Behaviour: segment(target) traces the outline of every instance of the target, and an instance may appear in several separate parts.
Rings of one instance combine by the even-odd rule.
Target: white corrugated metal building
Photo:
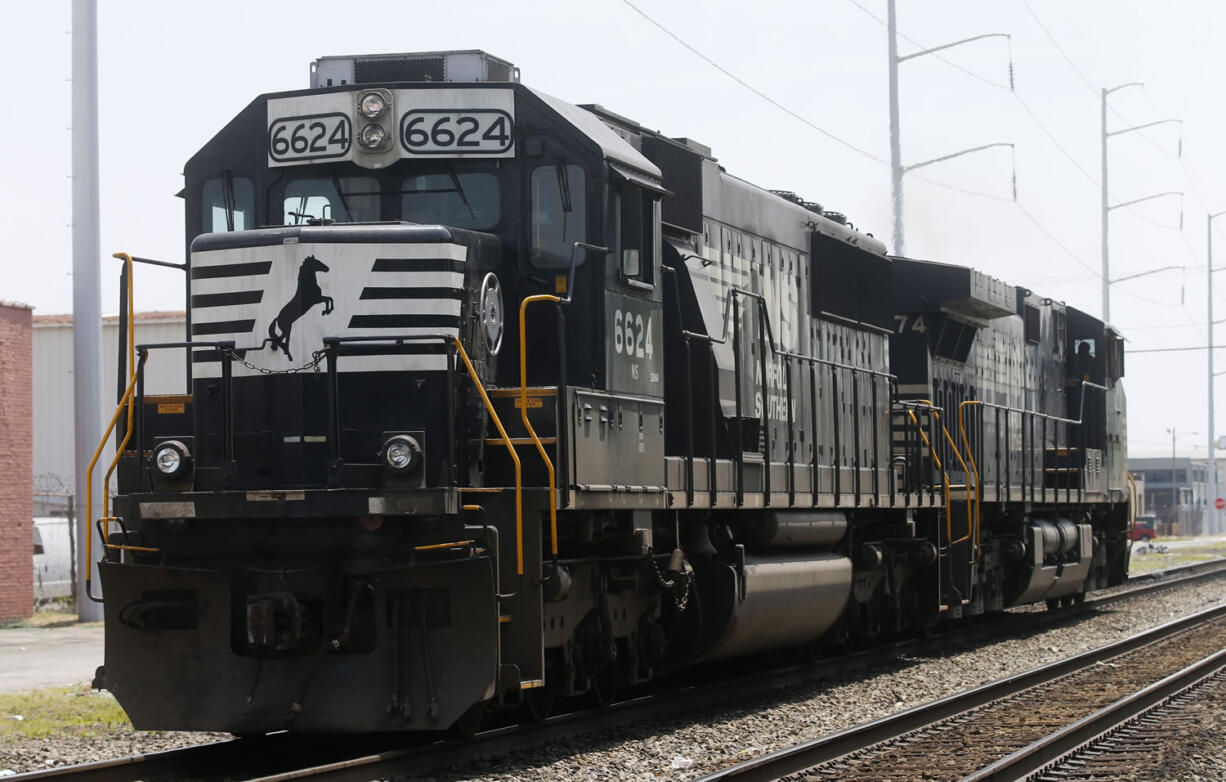
[[[71,315],[35,315],[33,321],[33,379],[35,516],[63,515],[67,507],[68,497],[75,485],[74,460],[73,344]],[[152,351],[146,367],[146,393],[185,393],[185,358],[182,349]],[[148,312],[136,314],[135,343],[140,344],[181,342],[186,340],[184,312]],[[102,356],[104,424],[109,421],[117,401],[118,317],[108,316],[103,319]],[[101,476],[113,454],[113,439],[99,461]]]

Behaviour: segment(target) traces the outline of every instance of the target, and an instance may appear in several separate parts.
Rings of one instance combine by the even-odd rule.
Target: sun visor
[[[647,190],[655,192],[663,196],[672,196],[672,192],[664,188],[660,182],[641,173],[617,163],[610,159],[608,161],[611,171],[616,178],[635,184]]]

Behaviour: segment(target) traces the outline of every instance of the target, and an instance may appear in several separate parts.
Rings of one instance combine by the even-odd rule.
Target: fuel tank
[[[772,553],[763,555],[743,555],[743,561],[731,566],[721,562],[710,563],[698,573],[703,611],[704,632],[714,639],[699,659],[707,661],[813,642],[832,626],[844,610],[852,586],[852,563],[848,558],[832,553],[795,554]]]

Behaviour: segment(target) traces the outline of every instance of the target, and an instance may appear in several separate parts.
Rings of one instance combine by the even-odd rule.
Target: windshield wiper
[[[330,176],[332,182],[345,213],[346,222],[353,222],[353,217],[344,193],[342,190],[340,182],[335,172],[331,172]]]
[[[457,174],[454,166],[448,166],[448,174],[452,182],[455,191],[468,211],[472,219],[476,220],[475,214],[464,191]]]
[[[223,206],[227,227],[227,231],[232,232],[235,230],[235,211],[236,207],[232,174],[228,169],[224,174],[222,181]]]
[[[568,236],[568,217],[573,208],[571,197],[566,158],[560,157],[556,159],[555,166],[558,181],[562,212],[562,240],[566,240]]]

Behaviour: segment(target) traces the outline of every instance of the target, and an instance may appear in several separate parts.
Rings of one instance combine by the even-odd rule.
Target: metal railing
[[[519,357],[520,383],[518,400],[520,404],[522,422],[546,467],[548,480],[551,556],[554,564],[552,574],[557,572],[558,545],[556,480],[555,467],[530,420],[527,389],[526,312],[530,304],[541,302],[551,302],[555,304],[558,330],[558,345],[559,355],[558,380],[556,384],[555,427],[557,433],[555,441],[559,465],[564,468],[565,456],[565,438],[562,411],[565,407],[565,390],[567,381],[566,340],[563,306],[569,304],[573,296],[575,272],[577,264],[578,251],[582,249],[608,254],[609,248],[584,242],[575,242],[572,246],[571,261],[565,295],[541,294],[527,296],[521,301],[518,318],[519,332]]]
[[[945,465],[949,460],[942,461],[939,454],[942,449],[933,447],[932,439],[916,415],[916,411],[926,412],[945,439],[939,442],[948,449],[945,454],[951,453],[962,467],[964,474],[970,474],[967,465],[948,430],[941,420],[942,409],[932,404],[930,400],[898,401],[898,406],[906,413],[914,425],[936,468],[940,472],[943,486],[946,529],[945,548],[971,540],[977,525],[977,508],[973,507],[970,496],[966,497],[967,511],[967,531],[962,537],[954,539],[952,526],[953,508],[951,497],[953,489],[970,490],[967,484],[952,485]],[[922,484],[917,484],[917,490],[922,491]]]
[[[827,370],[830,383],[829,419],[833,430],[833,448],[829,465],[836,502],[844,495],[841,461],[844,437],[839,382],[841,373],[850,374],[852,410],[859,412],[862,378],[868,378],[872,411],[872,494],[875,502],[881,491],[881,432],[877,413],[880,383],[893,389],[897,378],[889,373],[780,349],[773,334],[763,295],[734,286],[729,288],[723,314],[724,332],[720,338],[685,330],[675,269],[664,265],[663,272],[674,277],[673,298],[684,349],[686,399],[693,398],[693,343],[708,344],[711,356],[707,371],[710,400],[708,483],[709,505],[716,505],[717,424],[722,404],[718,390],[719,367],[713,346],[731,343],[734,393],[733,460],[735,472],[735,505],[743,506],[745,495],[744,438],[742,376],[742,336],[741,297],[753,299],[758,322],[757,341],[761,388],[768,390],[767,353],[781,361],[786,410],[786,452],[788,505],[796,503],[796,453],[793,363],[809,368],[810,446],[812,450],[809,460],[811,498],[815,506],[819,489],[819,470],[823,466],[818,449],[819,409],[818,398],[818,370]],[[762,500],[765,507],[771,504],[771,464],[770,407],[765,393],[759,422],[763,458]],[[860,417],[853,414],[851,427],[852,452],[852,497],[857,506],[863,501]],[[686,504],[693,505],[695,491],[694,468],[694,406],[686,405]],[[896,492],[893,470],[888,470],[888,492],[893,503]]]

